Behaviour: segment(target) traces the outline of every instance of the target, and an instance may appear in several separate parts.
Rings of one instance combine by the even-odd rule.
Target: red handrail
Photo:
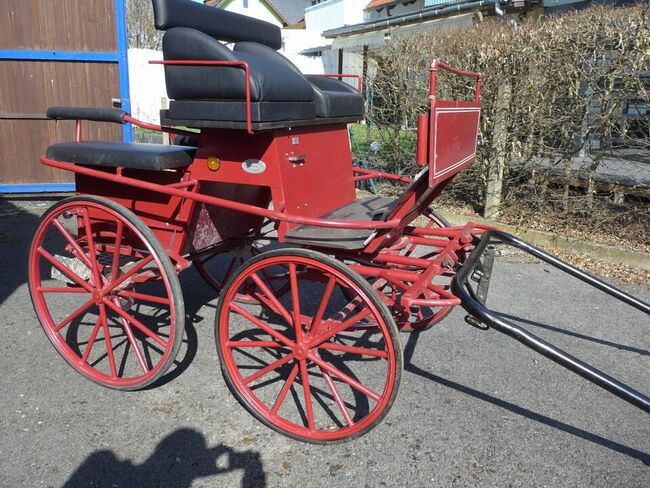
[[[367,229],[372,230],[396,228],[400,223],[400,219],[393,219],[385,221],[350,221],[338,219],[327,219],[308,217],[271,210],[253,205],[199,193],[195,191],[189,191],[176,187],[179,185],[164,185],[125,176],[118,173],[109,173],[83,166],[74,165],[68,162],[56,161],[41,155],[40,162],[45,165],[125,185],[200,202],[271,219],[295,224],[331,228],[358,229]]]
[[[204,60],[154,60],[149,62],[149,64],[171,65],[190,66],[227,66],[243,68],[245,72],[245,87],[246,109],[246,129],[249,134],[253,135],[251,110],[250,73],[250,67],[248,63],[244,61],[226,61]]]
[[[482,75],[478,72],[464,71],[447,64],[438,59],[434,59],[431,64],[430,73],[430,86],[429,99],[432,101],[436,100],[436,78],[438,69],[442,69],[457,75],[476,79],[475,97],[474,100],[475,103],[480,103],[480,95],[482,79]]]

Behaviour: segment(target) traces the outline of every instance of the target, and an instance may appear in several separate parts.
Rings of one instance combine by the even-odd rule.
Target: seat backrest
[[[263,44],[277,50],[282,46],[281,29],[270,23],[262,21],[243,15],[198,3],[192,0],[152,0],[154,12],[155,27],[159,30],[166,30],[176,27],[186,27],[198,30],[218,40],[229,42],[249,41]]]

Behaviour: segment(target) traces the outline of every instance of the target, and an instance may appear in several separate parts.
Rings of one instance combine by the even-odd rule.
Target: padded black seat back
[[[260,43],[278,50],[282,44],[281,29],[275,25],[246,16],[198,3],[191,0],[152,0],[153,4],[155,24],[156,28],[164,31],[176,27],[184,27],[196,29],[218,40],[230,42],[249,41]]]

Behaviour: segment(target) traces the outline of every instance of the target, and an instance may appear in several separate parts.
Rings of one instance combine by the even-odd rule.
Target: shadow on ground
[[[29,197],[7,199],[0,199],[0,262],[4,270],[12,270],[4,273],[0,282],[0,305],[18,288],[27,282],[27,271],[29,248],[31,240],[39,221],[39,217],[21,206],[21,202],[40,204],[45,208],[54,203],[55,199],[44,199]]]
[[[129,460],[119,460],[111,450],[103,450],[94,452],[80,465],[63,486],[67,488],[88,487],[99,487],[162,486],[170,488],[181,488],[190,487],[194,481],[201,478],[218,477],[210,480],[213,486],[225,486],[224,482],[219,481],[218,476],[231,472],[241,471],[241,488],[261,488],[267,486],[260,453],[252,450],[240,452],[222,444],[209,448],[202,434],[192,429],[179,429],[162,440],[148,459],[138,466]]]
[[[567,433],[641,461],[646,465],[650,465],[650,454],[635,449],[563,422],[541,414],[483,392],[431,373],[420,368],[411,361],[418,341],[419,333],[410,333],[404,349],[404,370],[477,399],[490,403],[505,410]]]

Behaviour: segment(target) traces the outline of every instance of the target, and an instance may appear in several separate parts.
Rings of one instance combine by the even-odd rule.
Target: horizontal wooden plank
[[[22,113],[0,113],[0,119],[16,120],[20,119],[21,120],[47,120],[49,119],[45,113],[40,114]]]
[[[101,51],[112,52],[117,51],[115,13],[115,2],[111,0],[3,0],[0,12],[0,49],[90,51]]]
[[[0,85],[3,91],[0,97],[0,113],[44,113],[50,105],[112,107],[112,98],[120,98],[119,81],[119,69],[117,64],[93,63],[0,60]]]
[[[0,124],[0,145],[3,149],[3,163],[0,167],[0,184],[4,185],[46,183],[59,183],[75,181],[71,173],[41,165],[38,158],[45,153],[47,147],[54,143],[74,140],[75,130],[75,121],[29,120],[13,120],[1,119]],[[114,124],[91,122],[84,122],[83,127],[84,138],[91,140],[121,140],[121,127]]]

